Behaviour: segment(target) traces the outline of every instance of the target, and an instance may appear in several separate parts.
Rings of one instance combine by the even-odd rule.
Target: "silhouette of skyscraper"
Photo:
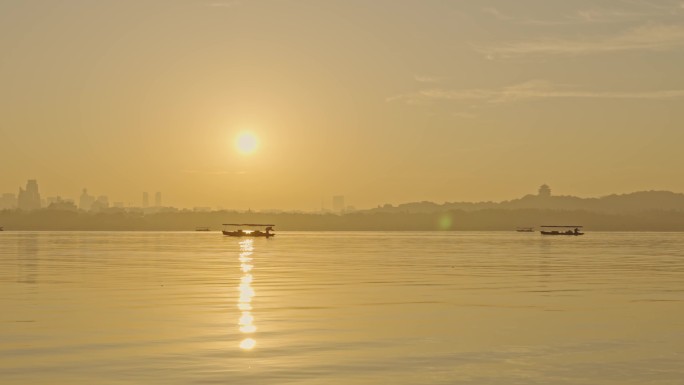
[[[24,210],[33,210],[41,208],[41,201],[37,181],[35,180],[27,180],[26,191],[20,187],[18,197],[18,208]]]
[[[344,196],[333,196],[332,201],[333,211],[337,212],[341,212],[344,211],[345,205],[345,201]]]
[[[149,197],[147,192],[143,192],[142,199],[142,207],[145,208],[149,207]]]
[[[88,194],[86,188],[84,188],[80,197],[79,202],[79,209],[86,211],[90,211],[95,200],[95,197]]]
[[[155,206],[157,207],[161,207],[162,205],[162,203],[161,192],[156,192],[155,197]]]
[[[9,193],[4,193],[0,199],[0,210],[5,209],[16,209],[17,207],[17,198],[15,194]]]
[[[93,203],[91,207],[91,211],[97,212],[105,210],[109,208],[109,200],[107,196],[99,196]]]

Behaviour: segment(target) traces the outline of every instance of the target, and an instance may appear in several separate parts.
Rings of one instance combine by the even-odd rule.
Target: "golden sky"
[[[5,0],[0,3],[0,192],[15,192],[30,178],[38,179],[43,196],[78,197],[82,188],[127,204],[140,205],[142,192],[162,192],[165,204],[186,207],[315,209],[334,195],[345,195],[347,204],[362,208],[383,204],[427,200],[435,201],[504,200],[535,192],[538,185],[548,183],[556,193],[589,196],[655,189],[684,192],[684,0],[561,1],[549,0],[436,1],[394,0],[354,1],[287,0],[39,1]],[[238,151],[238,135],[246,131],[257,137],[253,151]]]

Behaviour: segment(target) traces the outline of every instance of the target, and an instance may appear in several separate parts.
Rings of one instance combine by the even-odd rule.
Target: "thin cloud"
[[[627,0],[622,3],[631,5],[631,9],[617,9],[591,8],[577,11],[575,18],[588,23],[606,23],[621,22],[639,20],[645,20],[646,18],[657,19],[667,19],[681,14],[682,9],[681,5],[676,2],[661,2],[657,4],[652,2],[636,0]]]
[[[482,11],[492,16],[496,19],[501,21],[525,25],[555,25],[574,24],[578,21],[569,19],[553,20],[542,20],[532,19],[524,17],[518,17],[507,14],[494,7],[484,7]]]
[[[224,1],[222,2],[215,2],[207,4],[207,6],[211,7],[224,8],[232,8],[241,5],[241,1]]]
[[[596,7],[581,9],[559,17],[548,19],[536,19],[508,14],[494,7],[488,7],[482,8],[483,12],[488,14],[501,21],[523,25],[552,26],[557,26],[579,24],[594,24],[627,22],[649,19],[660,20],[674,16],[681,15],[684,3],[672,2],[657,4],[645,1],[634,0],[632,1],[626,0],[621,3],[623,7],[613,8],[604,8]]]
[[[567,39],[541,39],[508,43],[485,47],[476,47],[476,50],[490,58],[505,58],[532,55],[561,55],[572,56],[633,51],[667,51],[684,47],[684,25],[647,25],[612,36],[599,38]]]
[[[437,83],[442,81],[446,79],[445,78],[439,77],[430,76],[418,75],[414,75],[414,80],[421,83]]]
[[[610,23],[634,20],[641,19],[646,16],[654,16],[654,13],[649,13],[609,9],[591,8],[577,11],[570,19],[585,23]]]
[[[507,21],[515,20],[516,19],[511,16],[505,14],[498,9],[494,7],[486,7],[481,10],[484,12],[491,15],[498,20]]]
[[[683,7],[684,2],[673,0],[661,0],[657,1],[639,0],[623,0],[624,3],[647,8],[652,10],[659,11],[662,13],[671,13],[679,6]]]
[[[583,90],[573,86],[556,84],[541,80],[535,80],[519,84],[493,89],[466,89],[462,90],[430,89],[422,90],[412,93],[398,95],[385,99],[389,102],[402,101],[409,104],[423,104],[431,102],[443,101],[474,102],[482,104],[496,104],[546,99],[608,99],[641,100],[664,100],[684,97],[684,89],[627,92],[621,91],[603,91]]]

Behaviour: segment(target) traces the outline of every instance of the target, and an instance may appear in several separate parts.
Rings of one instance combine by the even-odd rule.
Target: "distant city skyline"
[[[56,208],[89,211],[100,211],[110,209],[139,209],[157,213],[160,209],[183,210],[189,210],[203,212],[226,209],[230,210],[266,212],[313,212],[342,214],[381,208],[393,208],[423,203],[438,204],[497,204],[532,196],[540,198],[548,198],[553,196],[551,187],[544,183],[538,187],[536,193],[531,192],[515,197],[509,197],[500,201],[487,201],[483,200],[469,201],[461,201],[455,200],[438,202],[421,199],[411,201],[391,203],[384,202],[368,207],[359,208],[346,204],[345,195],[332,195],[326,205],[326,199],[323,199],[321,207],[308,210],[275,208],[271,207],[263,208],[256,207],[247,209],[227,206],[217,206],[213,207],[196,204],[185,206],[162,205],[162,192],[156,191],[154,205],[149,205],[149,192],[142,192],[141,203],[117,201],[110,201],[109,195],[90,195],[87,188],[83,188],[77,200],[68,196],[56,195],[41,197],[39,184],[37,180],[31,179],[26,181],[25,187],[19,187],[19,194],[7,193],[0,193],[0,210],[11,209],[33,210],[41,208],[48,208],[52,204]],[[620,194],[613,193],[594,197],[581,197],[564,194],[556,195],[560,197],[567,197],[584,199],[599,198]],[[665,191],[649,189],[644,191]],[[629,194],[637,193],[638,191],[626,193]]]
[[[37,179],[28,179],[24,187],[18,187],[18,194],[10,193],[0,193],[0,210],[9,209],[34,210],[44,208],[55,207],[88,211],[99,211],[111,208],[135,208],[148,209],[153,212],[161,208],[177,208],[170,205],[164,207],[161,190],[154,193],[154,205],[149,205],[149,193],[144,190],[140,204],[133,202],[126,203],[121,201],[110,202],[109,195],[100,195],[96,196],[90,195],[87,188],[83,188],[79,197],[75,199],[61,194],[41,197],[39,185]],[[351,206],[344,206],[344,196],[332,196],[332,202],[333,212],[341,213],[355,209]],[[198,205],[177,207],[184,209],[191,208],[196,211],[211,211],[213,207]],[[266,211],[282,211],[282,209],[271,208]],[[327,212],[331,211],[323,206],[320,211]],[[224,209],[221,205],[214,209]]]
[[[72,204],[74,209],[78,209],[86,211],[96,211],[111,208],[135,207],[148,208],[148,192],[143,192],[142,206],[131,202],[127,204],[121,201],[114,201],[110,203],[109,196],[103,194],[96,196],[90,195],[87,188],[82,188],[79,198],[72,198],[62,194],[47,196],[41,196],[39,185],[37,179],[29,179],[26,183],[25,187],[18,187],[18,194],[8,192],[0,193],[0,209],[10,209],[33,210],[43,208],[47,208],[55,204],[65,207]],[[163,207],[162,204],[161,192],[155,192],[155,203],[153,207],[158,208]]]

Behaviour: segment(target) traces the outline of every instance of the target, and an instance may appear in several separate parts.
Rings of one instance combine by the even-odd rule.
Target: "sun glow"
[[[238,134],[236,141],[236,146],[238,151],[242,154],[250,154],[256,151],[258,144],[258,140],[255,134],[251,132],[245,131]]]

